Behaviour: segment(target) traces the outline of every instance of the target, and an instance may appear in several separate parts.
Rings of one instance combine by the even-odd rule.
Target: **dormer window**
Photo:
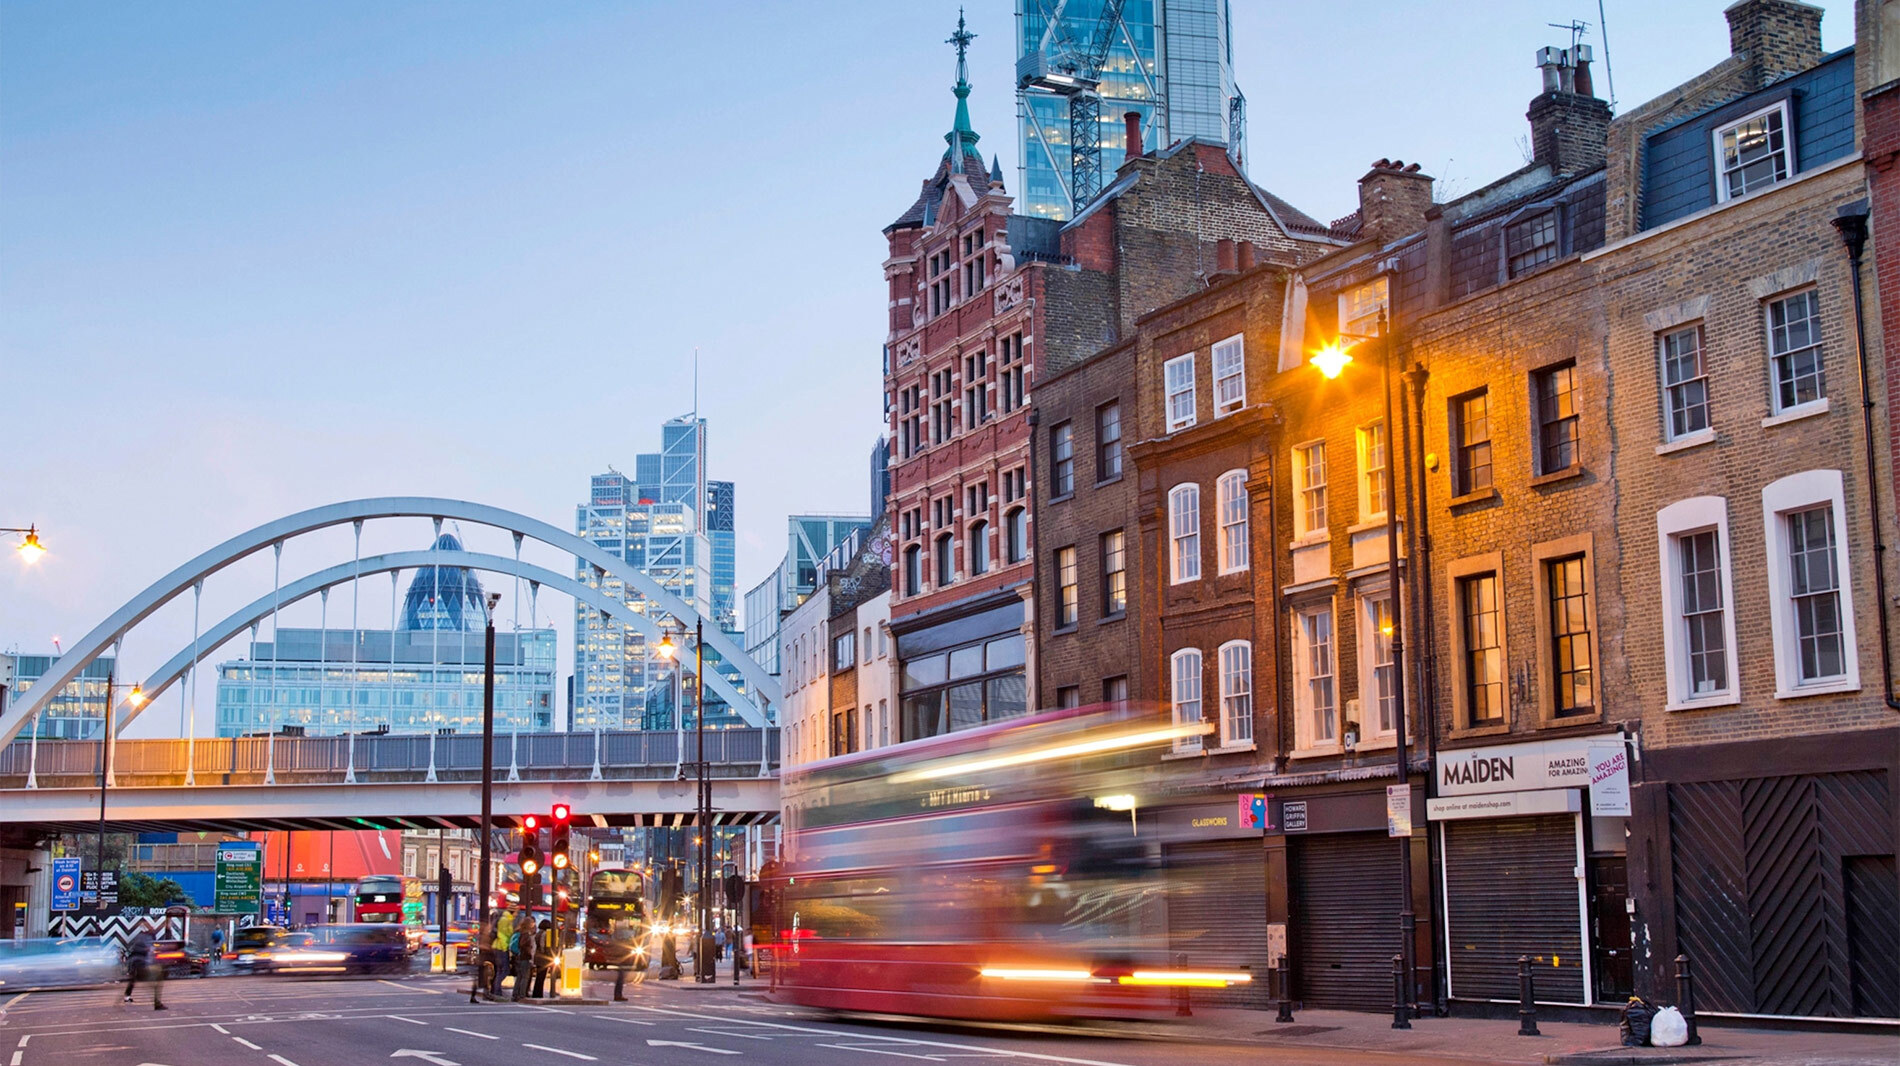
[[[1789,134],[1790,125],[1788,103],[1783,100],[1714,131],[1713,144],[1716,158],[1718,202],[1723,202],[1787,180],[1794,171],[1793,149]]]
[[[1556,260],[1561,255],[1557,209],[1551,208],[1510,223],[1505,229],[1505,246],[1508,277],[1518,277],[1543,264]]]

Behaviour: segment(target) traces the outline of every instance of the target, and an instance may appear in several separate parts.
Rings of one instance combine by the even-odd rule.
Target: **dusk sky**
[[[954,3],[96,3],[0,3],[0,396],[8,458],[0,468],[0,527],[38,523],[52,553],[31,569],[0,559],[0,649],[40,653],[73,641],[158,576],[224,538],[297,509],[370,495],[435,495],[495,503],[570,529],[590,476],[659,447],[659,422],[692,408],[692,351],[702,351],[699,411],[710,420],[710,476],[737,482],[740,594],[779,560],[788,512],[862,512],[868,505],[867,456],[881,427],[879,353],[886,326],[882,228],[909,205],[941,154],[952,111]],[[1234,0],[1235,68],[1248,101],[1251,178],[1323,221],[1356,207],[1355,180],[1380,156],[1420,162],[1455,197],[1523,165],[1536,47],[1569,42],[1551,23],[1590,21],[1599,91],[1627,109],[1715,64],[1729,52],[1723,0],[1608,0],[1610,76],[1604,76],[1596,0],[1467,0],[1461,3]],[[1016,192],[1013,2],[970,3],[973,124]],[[128,674],[140,676],[191,639],[189,596],[127,640]],[[206,624],[270,590],[268,551],[206,584]],[[285,579],[350,558],[346,529],[287,549]],[[364,552],[427,546],[421,521],[371,526]],[[1823,30],[1828,50],[1852,43],[1852,3],[1828,0]],[[563,677],[571,662],[572,602],[549,595],[537,613],[558,619]],[[389,581],[365,582],[362,625],[388,627]],[[177,733],[180,705],[170,697],[134,733]],[[468,529],[473,547],[506,553],[507,537]],[[210,731],[210,674],[198,693],[198,733]],[[329,624],[349,626],[348,592],[331,599]],[[315,601],[285,615],[285,624],[317,625]]]

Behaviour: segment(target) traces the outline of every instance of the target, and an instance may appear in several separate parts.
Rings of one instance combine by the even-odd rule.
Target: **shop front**
[[[1631,988],[1631,946],[1626,855],[1629,806],[1628,746],[1621,734],[1540,741],[1438,752],[1435,769],[1437,796],[1427,803],[1428,817],[1439,837],[1447,993],[1449,1000],[1515,1002],[1519,996],[1519,958],[1531,959],[1537,1001],[1578,1006],[1621,1002]]]
[[[1195,991],[1195,997],[1220,1006],[1267,1007],[1269,996],[1270,947],[1266,903],[1266,868],[1262,843],[1264,803],[1255,816],[1251,797],[1229,795],[1223,800],[1163,807],[1156,810],[1167,889],[1168,948],[1176,963],[1198,970],[1250,973],[1253,981],[1223,990]]]
[[[892,620],[900,664],[901,739],[907,741],[958,731],[1020,716],[1028,712],[1026,612],[1021,594],[1014,588],[932,613]]]

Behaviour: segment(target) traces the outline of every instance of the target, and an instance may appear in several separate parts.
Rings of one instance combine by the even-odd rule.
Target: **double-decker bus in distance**
[[[637,871],[622,868],[594,870],[589,880],[584,923],[585,962],[591,967],[628,966],[643,970],[646,964],[648,931],[644,880]]]
[[[362,923],[392,923],[402,925],[412,953],[420,945],[424,929],[424,896],[422,883],[418,878],[394,875],[368,875],[358,879],[354,885],[355,920]]]
[[[1164,712],[1120,704],[1047,712],[894,747],[825,760],[786,772],[782,788],[788,848],[770,898],[775,1000],[828,1009],[969,1018],[1152,1017],[1174,1014],[1176,988],[1228,986],[1252,980],[1245,972],[1188,971],[1170,967],[1155,846],[1137,834],[1136,809],[1157,792],[1161,755],[1177,738],[1207,732],[1205,723],[1174,724]]]

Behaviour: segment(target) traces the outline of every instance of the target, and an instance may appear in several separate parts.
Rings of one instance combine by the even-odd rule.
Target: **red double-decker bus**
[[[354,887],[355,921],[365,923],[388,923],[403,925],[410,952],[419,946],[423,933],[424,913],[424,895],[422,883],[418,878],[393,875],[369,875],[358,879]]]
[[[1138,835],[1134,811],[1156,792],[1160,754],[1178,737],[1207,731],[1203,724],[1175,725],[1159,712],[1117,705],[1049,712],[909,744],[819,762],[787,772],[782,783],[788,853],[769,891],[774,999],[829,1009],[970,1018],[1131,1017],[1171,1015],[1179,987],[1224,987],[1252,979],[1247,973],[1193,972],[1169,967],[1155,850]]]

